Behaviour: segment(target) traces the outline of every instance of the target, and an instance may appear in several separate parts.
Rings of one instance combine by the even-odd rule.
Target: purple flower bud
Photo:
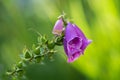
[[[80,29],[74,24],[71,24],[70,21],[67,25],[66,29],[65,30],[65,35],[63,43],[64,43],[64,49],[66,53],[66,54],[68,57],[68,62],[72,62],[76,60],[81,54],[83,54],[85,49],[88,45],[89,44],[91,43],[91,40],[88,40]]]
[[[54,26],[52,33],[56,35],[61,35],[63,30],[64,25],[61,17],[59,20],[57,20]]]

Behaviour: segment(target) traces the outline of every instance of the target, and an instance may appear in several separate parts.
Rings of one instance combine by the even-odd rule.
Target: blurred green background
[[[67,63],[67,58],[64,52],[64,51],[63,47],[57,47],[58,53],[54,55],[54,61],[47,61],[43,63],[45,64],[40,64],[32,65],[28,66],[26,75],[28,78],[28,80],[120,80],[120,0],[0,0],[0,80],[5,80],[3,75],[7,69],[15,63],[20,60],[19,56],[22,52],[22,48],[23,49],[25,45],[31,48],[32,44],[37,42],[37,37],[38,35],[33,31],[31,30],[36,30],[42,34],[46,34],[50,38],[53,36],[51,32],[55,22],[56,22],[57,18],[63,11],[65,12],[67,17],[80,27],[88,38],[93,40],[92,44],[89,45],[86,50],[84,55],[80,56],[80,58],[73,63]]]

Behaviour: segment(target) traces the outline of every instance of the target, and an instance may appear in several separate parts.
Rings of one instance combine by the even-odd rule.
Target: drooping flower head
[[[62,18],[59,18],[56,22],[53,29],[52,33],[56,35],[61,35],[63,30],[64,24]]]
[[[68,57],[68,62],[72,62],[76,60],[81,54],[83,54],[85,49],[88,45],[89,44],[91,43],[91,40],[88,40],[83,33],[75,24],[71,24],[69,21],[68,23],[65,30],[65,35],[63,43],[64,43],[64,49],[66,53],[66,54]]]

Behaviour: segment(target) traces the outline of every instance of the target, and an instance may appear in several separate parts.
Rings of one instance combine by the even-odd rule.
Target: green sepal
[[[43,55],[45,51],[45,50],[42,46],[40,49],[40,55]]]
[[[44,56],[43,56],[37,55],[39,56],[35,56],[35,59],[37,63],[40,63],[44,58]]]
[[[37,57],[36,60],[37,63],[41,62],[41,57]]]
[[[23,66],[23,64],[21,60],[17,65],[18,68],[22,68]]]
[[[47,43],[47,47],[50,49],[52,49],[56,46],[55,45],[54,41],[50,41]]]
[[[34,54],[39,55],[40,53],[40,47],[39,46],[37,47],[33,50]]]
[[[64,34],[62,32],[62,35],[55,38],[55,44],[59,46],[63,45],[63,40]]]
[[[32,57],[30,51],[29,52],[26,48],[26,51],[24,53],[24,58],[26,59],[30,59]]]
[[[46,37],[46,35],[43,35],[41,39],[42,43],[44,43],[44,44],[48,41]]]

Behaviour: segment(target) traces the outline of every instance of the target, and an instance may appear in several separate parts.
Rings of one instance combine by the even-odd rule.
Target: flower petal
[[[81,54],[79,53],[75,53],[74,55],[68,58],[68,62],[71,63],[69,62],[73,62],[77,59],[78,59]]]
[[[84,51],[86,48],[91,42],[91,40],[88,40],[83,33],[75,24],[71,24],[69,21],[65,30],[65,35],[64,40],[63,44],[64,42],[64,49],[68,58],[68,62],[72,62],[76,60],[80,55],[84,53]]]
[[[92,41],[87,39],[81,29],[79,28],[74,24],[73,25],[77,33],[83,40],[83,41],[82,45],[80,49],[82,50],[82,53],[84,53],[84,51],[86,48]]]
[[[59,20],[57,20],[53,29],[52,33],[56,35],[61,35],[61,34],[63,30],[64,25],[61,17]]]
[[[76,53],[80,52],[80,49],[82,45],[82,40],[78,37],[73,38],[70,42],[67,43],[67,49],[70,56],[74,55]]]
[[[67,56],[68,56],[67,44],[67,42],[65,38],[63,39],[64,49]]]
[[[76,32],[78,35],[79,36],[84,40],[86,40],[86,38],[84,34],[80,28],[78,28],[74,23],[73,26],[76,31]]]
[[[78,36],[72,24],[69,22],[65,30],[65,37],[67,42],[71,41],[72,39]]]
[[[84,54],[84,51],[88,45],[93,41],[91,40],[86,40],[88,41],[83,41],[83,43],[80,49],[82,50],[82,54]]]

